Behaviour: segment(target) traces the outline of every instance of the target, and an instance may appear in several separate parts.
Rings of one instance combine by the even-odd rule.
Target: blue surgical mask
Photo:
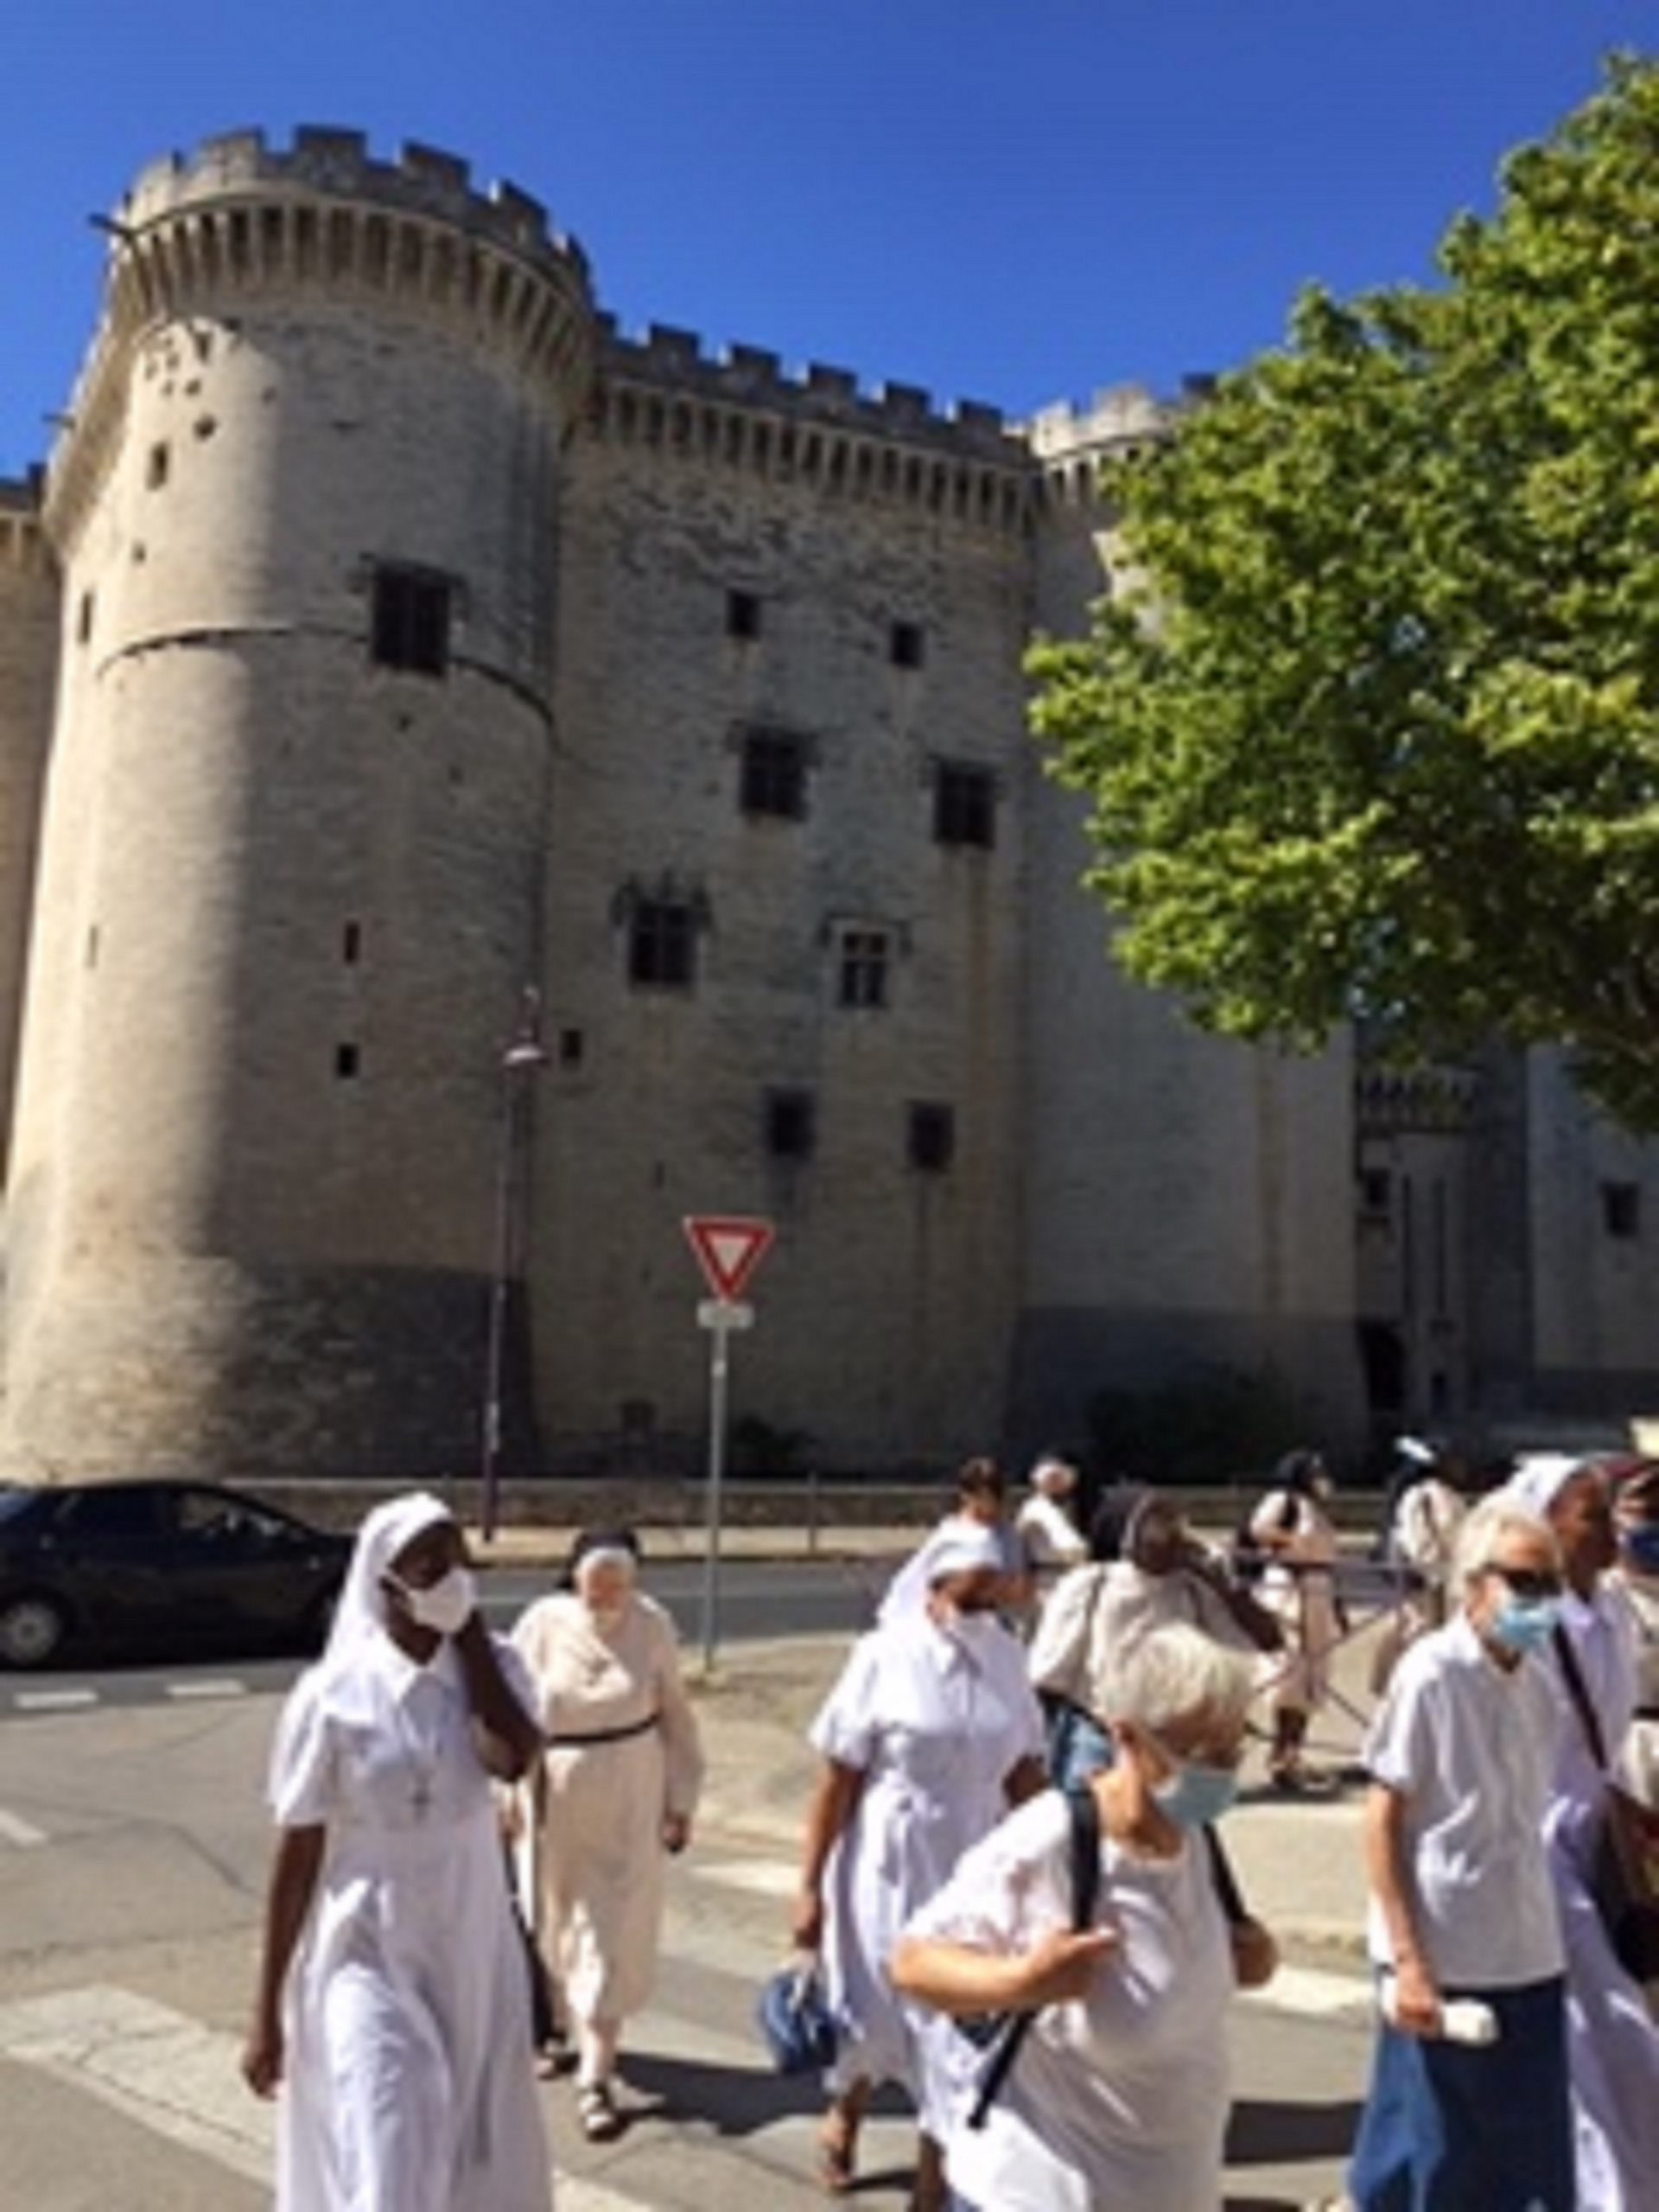
[[[1554,1599],[1522,1599],[1511,1596],[1505,1599],[1490,1621],[1488,1632],[1491,1639],[1510,1651],[1522,1655],[1537,1652],[1548,1643],[1559,1618],[1559,1602]]]
[[[1154,1786],[1151,1795],[1161,1815],[1182,1830],[1197,1830],[1220,1819],[1234,1804],[1240,1783],[1236,1770],[1178,1761],[1160,1743],[1157,1747],[1176,1770],[1166,1780]]]
[[[1659,1577],[1659,1523],[1645,1523],[1628,1527],[1621,1532],[1622,1548],[1630,1564],[1640,1573]]]

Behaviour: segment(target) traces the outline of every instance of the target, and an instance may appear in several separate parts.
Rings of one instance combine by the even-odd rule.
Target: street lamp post
[[[541,1070],[548,1058],[540,1041],[539,992],[528,986],[523,991],[517,1033],[500,1053],[500,1141],[497,1173],[493,1248],[488,1316],[481,1439],[480,1535],[485,1543],[493,1541],[497,1528],[502,1433],[502,1397],[508,1302],[512,1276],[522,1270],[518,1173],[523,1147],[523,1112],[526,1102],[524,1078]]]

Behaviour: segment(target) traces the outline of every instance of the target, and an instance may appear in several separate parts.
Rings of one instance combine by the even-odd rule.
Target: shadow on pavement
[[[1357,2098],[1324,2103],[1243,2098],[1233,2102],[1225,2146],[1228,2164],[1245,2165],[1344,2158],[1348,2154],[1358,2126],[1363,2105]]]
[[[765,2070],[758,2059],[755,2069],[691,2061],[646,2052],[625,2055],[620,2068],[626,2088],[625,2106],[630,2126],[653,2120],[702,2122],[719,2136],[738,2138],[754,2133],[788,2116],[821,2116],[826,2096],[816,2075],[784,2075]],[[889,2089],[871,2098],[871,2116],[901,2116],[910,2109],[906,2100]]]

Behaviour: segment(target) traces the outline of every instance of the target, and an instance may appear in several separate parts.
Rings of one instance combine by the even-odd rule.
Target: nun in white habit
[[[837,2194],[852,2186],[857,2138],[870,2089],[883,2080],[902,2083],[918,2105],[922,2140],[913,2205],[925,2212],[944,2202],[938,2145],[952,2088],[947,2055],[958,2037],[935,2016],[922,2017],[896,1994],[887,1978],[887,1956],[906,1920],[947,1878],[960,1855],[997,1824],[1009,1806],[1043,1787],[1041,1713],[1026,1677],[1024,1649],[995,1616],[1004,1581],[1004,1554],[993,1529],[970,1523],[934,1535],[926,1549],[926,1595],[860,1639],[811,1729],[811,1740],[823,1764],[808,1815],[802,1882],[791,1926],[798,1948],[823,1954],[829,1999],[842,2025],[842,2054],[830,2079],[832,2102],[819,2136],[820,2179]]]
[[[539,1746],[529,1688],[512,1650],[484,1627],[458,1526],[440,1500],[417,1493],[376,1508],[362,1525],[326,1653],[289,1694],[273,1749],[269,1793],[279,1834],[268,1897],[264,1953],[243,2073],[256,2094],[279,2096],[277,2212],[549,2212],[552,2183],[533,2076],[527,1970],[508,1902],[491,1781],[517,1779]]]
[[[1618,1961],[1597,1908],[1593,1888],[1607,1775],[1618,1756],[1636,1706],[1637,1626],[1626,1592],[1605,1578],[1618,1555],[1607,1481],[1595,1463],[1541,1453],[1522,1465],[1508,1489],[1526,1508],[1548,1521],[1561,1549],[1566,1586],[1551,1648],[1545,1656],[1559,1707],[1554,1784],[1544,1828],[1567,1955],[1568,2056],[1573,2096],[1578,2212],[1643,2212],[1652,2204],[1659,2165],[1659,2031],[1647,2010],[1643,1990]]]

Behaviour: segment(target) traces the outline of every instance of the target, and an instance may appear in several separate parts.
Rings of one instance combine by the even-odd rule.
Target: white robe
[[[1023,1648],[988,1615],[966,1637],[941,1629],[923,1613],[861,1637],[810,1731],[820,1754],[865,1777],[857,1804],[827,1867],[824,1958],[829,2000],[845,2026],[832,2087],[845,2087],[859,2076],[904,2084],[930,2118],[934,2094],[918,2030],[936,2039],[942,2056],[955,2031],[903,2005],[886,1977],[893,1942],[910,1914],[945,1880],[962,1853],[994,1827],[1006,1809],[1004,1782],[1023,1757],[1042,1755],[1041,1714],[1025,1677]]]
[[[292,1691],[277,1732],[269,1785],[275,1817],[283,1827],[326,1826],[327,1843],[316,1896],[286,1983],[286,2070],[279,2111],[276,2212],[549,2212],[552,2182],[532,2069],[528,1985],[524,1953],[511,1915],[492,1788],[472,1738],[470,1702],[450,1643],[422,1668],[379,1632],[365,1639],[349,1669],[314,1668]],[[512,1652],[498,1647],[509,1681],[530,1701]]]
[[[1554,1791],[1545,1827],[1567,1953],[1569,2066],[1573,2087],[1579,2212],[1643,2212],[1653,2203],[1659,2170],[1659,2031],[1649,2014],[1641,1986],[1626,1974],[1614,1955],[1595,1904],[1592,1887],[1605,1783],[1552,1652],[1548,1663],[1561,1699]],[[1611,1756],[1621,1745],[1635,1702],[1635,1626],[1625,1592],[1605,1583],[1589,1605],[1572,1595],[1564,1601],[1563,1620]]]
[[[1262,1681],[1274,1709],[1306,1713],[1322,1707],[1329,1693],[1331,1656],[1339,1637],[1332,1574],[1325,1570],[1333,1566],[1339,1552],[1335,1528],[1313,1499],[1278,1489],[1264,1498],[1250,1518],[1250,1534],[1259,1543],[1266,1533],[1283,1534],[1289,1541],[1264,1566],[1259,1592],[1261,1603],[1279,1618],[1287,1639],[1285,1652],[1265,1656],[1260,1664]]]
[[[673,1622],[654,1600],[632,1592],[618,1624],[601,1633],[580,1597],[558,1592],[531,1605],[513,1629],[513,1642],[534,1684],[537,1717],[549,1738],[596,1738],[617,1730],[635,1731],[607,1740],[550,1744],[531,1796],[534,1867],[527,1888],[537,1934],[550,1969],[577,2020],[618,2022],[639,2011],[650,1996],[658,1948],[664,1884],[664,1815],[692,1816],[703,1770],[696,1721],[682,1684]]]

